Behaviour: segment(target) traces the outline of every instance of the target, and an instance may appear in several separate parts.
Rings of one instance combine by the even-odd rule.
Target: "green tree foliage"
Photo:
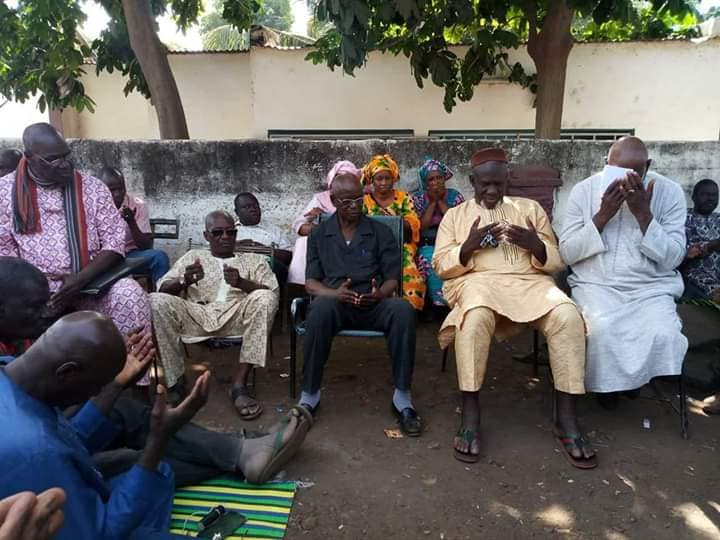
[[[85,72],[83,66],[86,60],[95,59],[97,73],[120,71],[127,79],[124,92],[138,91],[150,99],[149,87],[137,59],[139,53],[131,48],[121,0],[99,0],[111,18],[108,26],[94,42],[88,44],[78,31],[85,17],[77,0],[18,0],[16,7],[10,8],[6,2],[0,3],[0,95],[6,99],[23,102],[39,94],[39,108],[44,111],[46,107],[61,109],[68,107],[93,110],[94,101],[86,93],[80,79]],[[201,0],[136,0],[151,2],[153,16],[170,13],[180,29],[186,29],[198,21],[202,11]],[[248,28],[256,17],[261,5],[255,0],[220,0],[222,18],[238,28]]]
[[[84,15],[75,1],[36,0],[21,2],[13,9],[4,2],[0,3],[0,95],[8,100],[23,102],[40,93],[38,105],[42,112],[48,107],[74,107],[80,110],[86,109],[93,110],[94,103],[85,91],[79,79],[84,72],[82,67],[85,59],[92,54],[91,48],[77,32],[78,23],[84,20]]]
[[[288,0],[263,0],[262,10],[259,16],[256,20],[256,24],[267,26],[274,29],[289,32],[294,22],[290,1]]]
[[[699,36],[698,23],[700,22],[698,14],[692,11],[676,14],[666,10],[656,11],[650,5],[631,11],[629,20],[611,20],[599,24],[591,18],[584,18],[576,20],[572,29],[573,36],[579,41],[619,41],[682,38],[691,38]]]
[[[329,69],[342,68],[345,73],[352,74],[366,63],[370,50],[386,51],[407,57],[417,84],[421,89],[427,79],[445,90],[444,106],[449,113],[459,100],[467,101],[473,98],[475,88],[485,76],[504,72],[509,80],[538,91],[538,108],[552,109],[553,126],[543,132],[541,136],[559,136],[565,71],[568,55],[575,39],[599,39],[611,36],[615,39],[632,39],[642,35],[668,36],[657,27],[672,28],[675,21],[694,26],[694,5],[683,0],[654,0],[638,3],[632,0],[388,0],[318,0],[314,16],[321,22],[331,22],[334,28],[319,39],[307,59],[316,64],[324,63]],[[510,64],[507,52],[526,42],[536,66],[536,76],[528,75],[520,64]],[[551,95],[542,95],[542,87]],[[467,45],[457,50],[456,45]]]
[[[222,0],[212,0],[211,9],[201,18],[200,27],[204,50],[242,50],[247,48],[249,44],[249,37],[247,32],[241,31],[222,17]],[[256,16],[254,23],[282,31],[287,32],[291,29],[294,19],[289,0],[263,0],[261,9]]]

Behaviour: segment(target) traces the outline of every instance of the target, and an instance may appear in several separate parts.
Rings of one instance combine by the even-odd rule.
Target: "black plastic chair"
[[[290,365],[289,390],[292,398],[296,398],[297,345],[297,337],[306,335],[305,316],[307,304],[306,298],[299,297],[292,300],[291,307],[290,350]],[[400,260],[402,260],[403,238],[403,219],[398,216],[367,216],[370,218],[386,225],[391,229],[396,240],[400,251]],[[385,338],[385,333],[377,331],[348,329],[340,331],[336,336],[347,337],[376,338]],[[402,295],[402,279],[399,279],[399,294]],[[329,219],[328,215],[323,215],[320,220]]]

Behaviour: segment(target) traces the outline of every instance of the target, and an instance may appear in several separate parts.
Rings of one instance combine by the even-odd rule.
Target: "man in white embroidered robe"
[[[636,137],[626,137],[613,144],[607,158],[608,166],[627,170],[609,169],[584,180],[575,186],[570,195],[560,237],[560,253],[572,271],[569,280],[573,298],[581,309],[588,325],[586,374],[585,383],[587,391],[609,394],[600,399],[608,409],[617,406],[618,392],[638,389],[656,376],[680,375],[688,341],[683,335],[674,300],[683,294],[683,282],[677,268],[684,259],[686,248],[685,228],[686,202],[681,186],[669,179],[648,170],[651,162],[644,144]]]

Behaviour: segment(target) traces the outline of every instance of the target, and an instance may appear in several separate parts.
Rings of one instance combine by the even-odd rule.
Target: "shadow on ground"
[[[550,387],[546,367],[534,381],[531,366],[511,360],[513,354],[530,350],[530,333],[494,347],[482,398],[482,459],[475,465],[462,464],[452,457],[451,442],[459,421],[457,386],[452,355],[447,373],[440,373],[441,356],[435,341],[436,325],[426,324],[419,329],[413,396],[428,429],[420,439],[388,439],[382,430],[396,426],[390,410],[391,385],[389,360],[382,340],[337,339],[326,371],[321,410],[303,449],[285,471],[286,478],[304,481],[306,486],[298,491],[287,538],[454,539],[498,538],[657,539],[720,539],[720,506],[718,454],[720,419],[691,414],[690,441],[681,440],[679,419],[668,406],[649,399],[623,400],[617,412],[605,412],[590,396],[581,402],[581,419],[599,454],[600,466],[591,472],[572,469],[556,448],[551,433]],[[266,411],[256,422],[244,423],[236,416],[226,395],[238,350],[209,351],[193,346],[189,369],[195,361],[210,366],[216,376],[210,401],[197,419],[209,428],[234,431],[241,427],[256,428],[269,425],[293,403],[288,394],[288,335],[275,333],[273,357],[258,378],[258,393]],[[642,427],[647,418],[651,428]]]

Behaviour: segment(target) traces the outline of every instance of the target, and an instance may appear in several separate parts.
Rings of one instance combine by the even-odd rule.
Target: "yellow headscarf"
[[[394,159],[388,154],[383,155],[376,155],[362,168],[362,185],[369,185],[372,181],[373,176],[379,172],[385,170],[389,171],[393,178],[393,182],[397,182],[400,178],[400,174],[398,165]]]

